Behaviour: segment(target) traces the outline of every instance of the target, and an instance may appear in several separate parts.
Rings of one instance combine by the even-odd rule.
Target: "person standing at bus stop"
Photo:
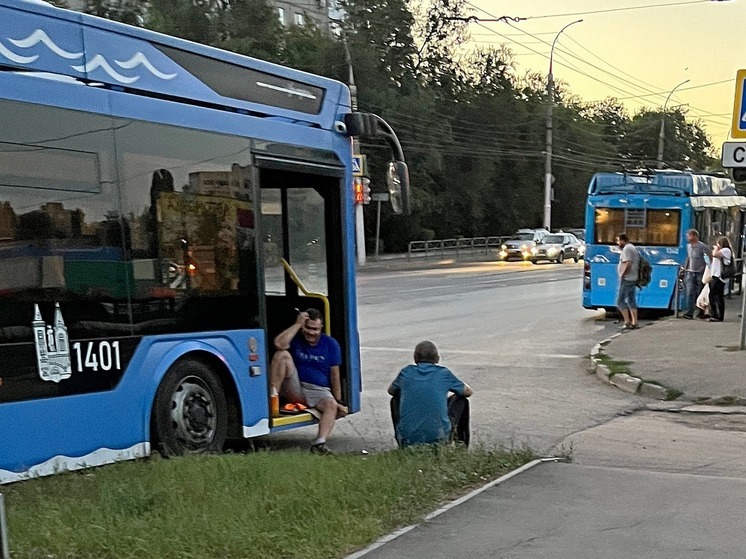
[[[617,301],[617,305],[622,315],[624,323],[623,329],[636,329],[638,326],[638,315],[636,295],[637,284],[639,269],[640,255],[636,248],[629,240],[626,234],[622,233],[617,236],[617,244],[622,250],[618,267],[619,283],[619,287]]]
[[[348,415],[348,408],[340,403],[341,397],[341,384],[340,377],[341,351],[338,342],[331,337],[322,333],[323,321],[321,313],[316,309],[311,308],[299,313],[295,323],[275,337],[274,342],[276,350],[271,363],[270,373],[272,387],[278,390],[285,401],[304,405],[319,410],[320,414],[317,437],[312,441],[311,452],[321,454],[332,454],[326,443],[334,427],[336,419]]]
[[[467,399],[474,393],[469,386],[455,376],[449,369],[438,365],[440,359],[436,345],[429,341],[423,341],[416,345],[414,353],[415,364],[403,368],[388,389],[391,398],[391,411],[397,443],[401,446],[444,443],[455,439],[468,446],[470,437],[469,428],[469,403]]]
[[[724,322],[724,292],[727,279],[723,279],[723,267],[730,265],[733,257],[733,253],[728,238],[724,236],[720,236],[713,247],[711,271],[712,271],[712,278],[710,284],[710,322]]]
[[[711,257],[710,251],[707,245],[700,240],[699,233],[696,229],[691,229],[686,232],[687,242],[687,257],[682,268],[685,275],[686,305],[683,317],[689,319],[693,319],[696,306],[697,299],[701,293],[704,285],[702,279],[707,263],[707,258]],[[704,312],[700,310],[699,318],[704,318]]]

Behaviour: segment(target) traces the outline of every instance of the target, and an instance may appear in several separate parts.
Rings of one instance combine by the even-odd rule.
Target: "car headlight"
[[[531,252],[532,255],[536,255],[538,253],[538,249],[535,247],[533,247],[530,252]]]
[[[502,258],[506,258],[507,256],[507,252],[504,250],[502,250],[499,254],[500,257]]]
[[[526,244],[522,244],[521,246],[521,250],[524,251],[527,249],[527,245]]]
[[[502,246],[501,244],[501,248],[504,252],[507,248],[507,245],[503,244]]]
[[[553,256],[557,254],[557,252],[558,252],[556,248],[549,248],[547,251],[547,255],[549,256]]]

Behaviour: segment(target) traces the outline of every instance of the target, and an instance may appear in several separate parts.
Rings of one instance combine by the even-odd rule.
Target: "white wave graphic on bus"
[[[41,43],[56,55],[67,60],[77,60],[84,57],[85,52],[71,52],[60,47],[41,29],[37,29],[27,37],[22,39],[5,38],[6,40],[18,49],[30,49]],[[117,82],[127,85],[138,81],[143,75],[128,76],[118,72],[103,54],[97,54],[84,64],[72,64],[71,68],[82,73],[91,73],[100,69]],[[125,61],[114,60],[114,64],[123,70],[134,70],[140,67],[145,68],[150,74],[159,79],[168,81],[177,77],[177,73],[166,73],[159,70],[152,64],[144,53],[138,51]],[[7,47],[0,40],[0,56],[5,58],[17,64],[31,64],[38,59],[39,55],[26,56]]]

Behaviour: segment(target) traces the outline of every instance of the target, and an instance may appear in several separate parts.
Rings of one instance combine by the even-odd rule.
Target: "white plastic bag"
[[[706,314],[708,310],[709,306],[709,296],[710,290],[709,283],[706,283],[703,288],[701,293],[698,297],[696,301],[697,307],[701,309]]]
[[[712,274],[711,270],[709,266],[706,266],[702,277],[702,283],[707,284],[711,282],[712,278]]]

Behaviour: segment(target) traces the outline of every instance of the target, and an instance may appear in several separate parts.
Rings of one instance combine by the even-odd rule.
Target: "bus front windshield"
[[[680,210],[675,209],[595,208],[595,230],[594,239],[597,244],[615,244],[617,235],[624,232],[633,244],[644,246],[678,246],[680,242]]]

